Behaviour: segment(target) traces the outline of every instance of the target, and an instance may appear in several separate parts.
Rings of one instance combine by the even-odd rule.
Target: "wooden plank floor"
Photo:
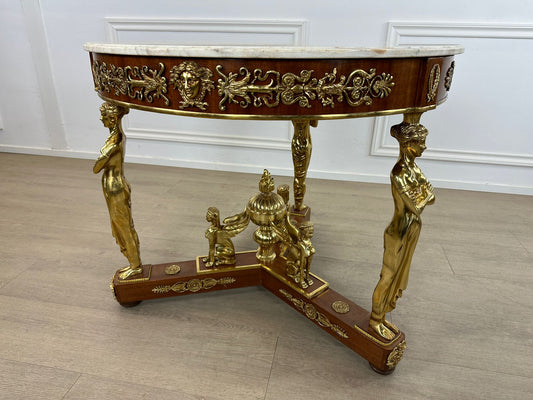
[[[533,393],[533,197],[437,189],[437,202],[423,213],[424,225],[412,267],[409,287],[389,318],[406,333],[408,349],[394,374],[384,377],[372,372],[365,361],[260,287],[145,302],[128,310],[117,305],[109,289],[110,277],[125,261],[111,235],[107,211],[100,186],[100,177],[92,174],[92,161],[0,153],[0,399],[272,399],[525,399]],[[218,206],[224,216],[240,212],[255,191],[262,169],[252,175],[128,164],[125,172],[132,186],[133,213],[144,263],[159,263],[190,259],[207,251],[205,212],[209,206]],[[387,185],[315,180],[309,180],[307,202],[312,208],[317,253],[311,269],[335,289],[367,309],[381,268],[383,231],[392,216],[392,199]],[[234,241],[238,250],[254,248],[251,226]],[[276,177],[276,185],[290,182],[290,178]]]

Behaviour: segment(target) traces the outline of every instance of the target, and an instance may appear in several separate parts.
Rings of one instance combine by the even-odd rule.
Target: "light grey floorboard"
[[[119,399],[136,400],[214,400],[221,398],[209,395],[203,396],[190,395],[179,390],[169,390],[156,388],[152,386],[145,386],[130,382],[126,382],[127,376],[122,377],[124,381],[109,379],[98,376],[86,375],[82,375],[63,400],[115,400]]]
[[[108,216],[100,186],[100,177],[92,174],[92,161],[0,153],[0,398],[11,399],[223,399],[382,399],[526,399],[533,391],[533,197],[437,189],[437,203],[424,211],[424,225],[413,261],[409,285],[394,312],[388,317],[406,333],[408,348],[395,373],[386,377],[375,374],[362,359],[262,288],[249,288],[146,302],[127,310],[114,301],[108,286],[112,274],[126,262],[111,236]],[[224,216],[240,212],[255,192],[262,168],[254,175],[128,164],[125,172],[132,186],[133,213],[144,263],[160,263],[190,259],[207,251],[205,212],[209,206],[218,206]],[[317,180],[309,180],[307,199],[315,224],[313,272],[327,280],[332,288],[369,310],[371,297],[381,266],[383,231],[393,214],[390,190],[386,185]],[[234,241],[238,250],[254,248],[251,226]],[[275,177],[277,185],[292,182],[288,177]]]
[[[80,375],[79,373],[15,361],[6,360],[0,358],[0,399],[7,400],[25,400],[30,399],[41,400],[61,400],[76,382]]]

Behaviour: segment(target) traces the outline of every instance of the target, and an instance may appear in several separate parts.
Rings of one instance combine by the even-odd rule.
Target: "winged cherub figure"
[[[236,260],[235,255],[235,250],[231,238],[235,236],[244,230],[248,226],[250,218],[245,209],[242,213],[223,219],[223,226],[220,222],[220,211],[215,207],[209,207],[206,216],[206,220],[212,224],[206,231],[205,235],[209,242],[209,255],[203,259],[207,268],[219,265],[228,265],[235,264]]]

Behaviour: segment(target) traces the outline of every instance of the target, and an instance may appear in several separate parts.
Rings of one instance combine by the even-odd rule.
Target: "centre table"
[[[112,233],[128,263],[113,275],[111,287],[118,302],[127,308],[145,300],[261,285],[342,343],[366,359],[375,371],[384,374],[394,371],[406,348],[405,333],[385,319],[407,286],[411,262],[421,229],[421,212],[435,200],[434,189],[414,160],[422,155],[428,130],[420,123],[421,115],[445,101],[450,90],[455,67],[454,56],[463,52],[463,48],[455,45],[415,46],[375,49],[369,48],[183,46],[87,43],[84,47],[89,53],[95,90],[104,102],[100,108],[102,122],[109,132],[93,170],[102,174],[102,187],[109,213]],[[205,225],[206,254],[157,265],[142,262],[131,210],[130,186],[124,174],[125,135],[120,122],[130,109],[189,117],[259,120],[290,120],[295,128],[291,148],[294,170],[293,189],[286,185],[275,187],[274,179],[265,168],[258,182],[258,191],[243,203],[237,203],[238,213],[223,218],[214,205],[198,220]],[[372,296],[372,309],[367,311],[329,287],[327,281],[310,272],[315,251],[312,241],[314,231],[310,208],[304,202],[307,173],[312,151],[311,130],[321,120],[383,116],[403,113],[403,122],[391,127],[391,135],[399,142],[399,156],[390,174],[394,211],[391,222],[385,230],[381,272]],[[259,247],[236,251],[232,239],[251,224],[257,226],[252,236]]]

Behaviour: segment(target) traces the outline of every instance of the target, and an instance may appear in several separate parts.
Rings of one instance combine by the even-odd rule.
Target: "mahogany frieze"
[[[266,119],[289,119],[295,115],[323,118],[342,118],[402,112],[407,109],[432,107],[438,99],[438,94],[445,78],[433,70],[426,82],[426,98],[422,99],[419,76],[427,67],[427,60],[422,58],[404,59],[305,60],[223,59],[187,59],[157,56],[132,56],[91,53],[92,70],[95,89],[103,99],[124,103],[128,106],[148,109],[153,111],[183,114],[200,113],[204,116],[232,118],[236,117]],[[440,65],[445,57],[431,59],[434,65]]]

